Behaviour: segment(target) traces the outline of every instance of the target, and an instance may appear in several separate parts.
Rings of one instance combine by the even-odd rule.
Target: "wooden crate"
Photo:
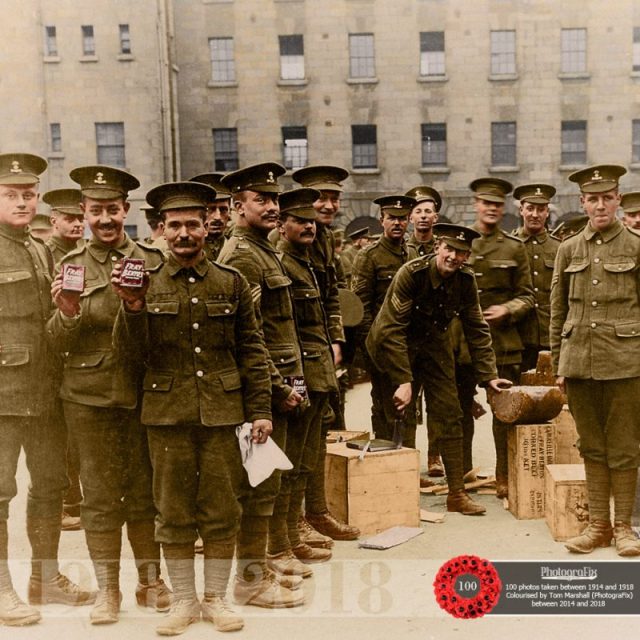
[[[584,464],[548,464],[545,469],[545,518],[553,538],[557,541],[564,541],[581,533],[588,524],[588,502],[586,488]]]
[[[555,428],[555,443],[556,451],[554,464],[581,464],[583,462],[577,447],[577,442],[578,436],[574,419],[569,410],[568,405],[565,404],[560,414],[552,421]]]
[[[363,460],[359,459],[361,451],[348,448],[345,443],[332,443],[327,445],[327,455],[325,461],[325,480],[327,503],[330,510],[337,518],[357,527],[366,535],[379,532],[394,526],[420,526],[419,501],[419,450],[406,448],[366,453]]]
[[[370,439],[370,433],[367,431],[339,430],[331,430],[327,432],[326,442],[328,443],[345,442],[352,439]]]
[[[555,462],[554,425],[550,423],[541,424],[517,425],[510,428],[508,434],[508,474],[509,510],[517,519],[530,519],[543,518],[545,513],[544,506],[545,493],[544,484],[544,467]]]

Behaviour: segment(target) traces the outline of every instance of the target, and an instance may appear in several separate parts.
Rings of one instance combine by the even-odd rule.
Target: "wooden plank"
[[[547,465],[545,472],[545,520],[554,539],[558,541],[564,541],[581,533],[588,523],[588,500],[586,490],[585,472],[583,464],[558,464],[556,465]]]

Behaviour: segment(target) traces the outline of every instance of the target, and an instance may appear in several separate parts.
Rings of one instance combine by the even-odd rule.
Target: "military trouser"
[[[125,522],[152,520],[156,514],[152,493],[151,469],[145,428],[140,423],[137,412],[129,409],[96,407],[65,401],[64,406],[65,419],[72,435],[76,440],[80,454],[81,464],[80,475],[85,497],[81,509],[81,518],[84,529],[90,531],[113,531],[121,528]]]
[[[583,459],[606,465],[610,469],[623,471],[637,468],[640,464],[640,389],[640,377],[612,380],[602,380],[567,378],[566,383],[569,408],[574,417],[579,438],[578,447]]]
[[[534,345],[525,345],[522,355],[521,371],[523,372],[535,369],[536,370],[539,352],[543,350],[549,350],[549,347]]]
[[[389,375],[372,368],[371,375],[372,421],[372,427],[376,438],[393,440],[396,421],[400,417],[393,401],[393,395],[397,386],[392,383]],[[404,421],[405,425],[403,441],[406,445],[415,447],[416,417],[415,397],[404,411]]]
[[[473,406],[475,395],[476,383],[475,371],[472,364],[462,364],[456,363],[456,383],[460,405],[463,415],[462,421],[463,437],[463,444],[464,474],[473,469],[473,461],[472,450],[475,427],[475,420],[473,414]]]
[[[27,502],[27,516],[39,518],[60,517],[62,506],[62,496],[68,485],[66,473],[66,432],[59,421],[52,420],[50,414],[36,417],[0,416],[0,520],[8,520],[10,500],[17,494],[16,473],[20,450],[24,449],[27,468],[29,472],[30,480]]]
[[[496,479],[503,481],[507,479],[508,475],[508,432],[511,426],[497,419],[494,414],[492,422],[492,426],[496,456],[496,470],[495,468]],[[497,369],[499,378],[505,378],[513,382],[514,385],[518,385],[520,378],[520,363],[516,364],[498,364]]]
[[[157,509],[155,538],[158,542],[172,544],[193,543],[199,535],[205,542],[225,540],[237,533],[240,523],[241,511],[237,496],[244,474],[238,441],[234,427],[208,427],[200,425],[172,425],[168,426],[147,426],[149,449],[153,470],[153,496]]]

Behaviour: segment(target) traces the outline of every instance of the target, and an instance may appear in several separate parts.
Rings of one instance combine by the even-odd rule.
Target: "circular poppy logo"
[[[499,599],[502,584],[494,567],[490,561],[471,555],[463,555],[452,559],[441,566],[433,584],[437,601],[440,607],[456,618],[475,618],[480,617],[492,610]]]

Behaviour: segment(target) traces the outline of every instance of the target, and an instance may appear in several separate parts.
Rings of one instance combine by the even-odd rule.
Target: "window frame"
[[[309,164],[308,159],[308,141],[307,126],[303,126],[290,125],[281,127],[282,141],[282,152],[283,164],[287,170],[295,170],[303,167]],[[304,141],[303,144],[288,144],[289,141]]]
[[[82,55],[86,57],[92,57],[96,56],[95,30],[93,25],[81,25],[82,43]]]
[[[280,80],[304,80],[305,78],[304,38],[302,34],[291,34],[289,35],[278,35],[279,47],[280,69]],[[295,49],[297,52],[290,52]]]
[[[131,38],[130,27],[128,23],[119,24],[119,33],[120,55],[132,55]]]
[[[373,33],[349,33],[349,78],[357,80],[376,79],[375,48],[375,39]]]
[[[59,56],[57,41],[57,30],[55,25],[45,25],[45,56],[50,57],[55,57]]]
[[[561,73],[566,74],[582,74],[587,72],[587,28],[563,28],[561,31]]]
[[[421,123],[421,165],[424,168],[439,167],[447,167],[447,127],[446,123],[433,123]]]
[[[516,45],[516,33],[515,29],[506,29],[502,30],[491,30],[490,35],[490,73],[492,76],[513,75],[517,74]]]
[[[578,166],[587,164],[587,120],[563,120],[561,123],[561,165],[568,166]],[[582,132],[581,139],[577,139],[577,135],[571,136],[570,132]]]
[[[213,156],[214,166],[214,170],[224,172],[233,171],[239,169],[238,135],[238,131],[236,127],[225,127],[223,128],[212,128]]]
[[[515,121],[491,122],[491,167],[508,167],[517,166],[517,124]],[[513,136],[513,142],[508,140],[509,136]],[[497,139],[501,136],[505,136],[501,139]]]
[[[106,165],[126,169],[126,147],[125,126],[125,122],[95,122],[96,152],[97,164]],[[113,137],[113,141],[107,140],[103,138]],[[101,143],[101,136],[103,139]]]
[[[221,36],[217,37],[211,37],[208,39],[210,56],[211,74],[210,78],[212,83],[232,83],[236,82],[235,47],[234,37],[230,36]],[[216,45],[222,45],[224,42],[224,47]]]
[[[378,169],[377,125],[366,124],[364,125],[351,125],[352,151],[352,166],[354,170]]]
[[[419,32],[420,48],[420,77],[444,77],[446,74],[446,57],[445,52],[446,40],[444,31]],[[441,43],[436,41],[439,40],[441,35]]]

